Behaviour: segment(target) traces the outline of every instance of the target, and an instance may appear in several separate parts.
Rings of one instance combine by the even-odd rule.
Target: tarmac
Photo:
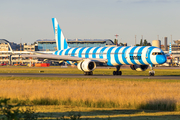
[[[68,78],[115,78],[113,79],[117,78],[121,78],[136,79],[173,79],[180,80],[180,75],[178,76],[155,76],[157,75],[153,76],[146,76],[130,75],[105,75],[99,74],[91,75],[75,74],[53,74],[37,73],[0,73],[0,76],[4,76],[17,77],[53,77]]]

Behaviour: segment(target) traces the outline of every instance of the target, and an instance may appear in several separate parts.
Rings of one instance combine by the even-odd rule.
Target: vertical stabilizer
[[[54,31],[55,38],[56,40],[57,50],[62,50],[68,48],[68,45],[63,34],[61,29],[58,23],[56,18],[52,18],[53,27]]]
[[[169,55],[173,54],[172,53],[171,42],[169,45]]]

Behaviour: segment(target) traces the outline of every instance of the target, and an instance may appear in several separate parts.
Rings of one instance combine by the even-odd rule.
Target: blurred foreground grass
[[[35,110],[48,119],[54,119],[58,116],[66,115],[65,116],[76,114],[81,114],[81,119],[92,119],[117,120],[121,119],[126,120],[145,120],[149,119],[158,120],[180,119],[180,89],[180,80],[144,79],[124,79],[120,78],[114,79],[82,78],[65,78],[51,77],[53,78],[45,77],[0,77],[0,97],[5,98],[12,98],[11,104],[20,102],[21,104],[28,105],[32,106]],[[81,74],[83,73],[76,68],[69,68],[54,67],[42,68],[16,67],[0,67],[0,73],[39,73],[39,71],[44,71],[44,73],[69,74]],[[180,69],[155,69],[157,75],[169,75],[167,76],[175,75],[180,76]],[[128,69],[122,68],[123,75],[148,75],[149,69],[143,72],[139,72]],[[97,68],[94,72],[94,74],[102,74],[111,75],[115,68]]]

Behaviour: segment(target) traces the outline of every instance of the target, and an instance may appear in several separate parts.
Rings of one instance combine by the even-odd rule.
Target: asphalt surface
[[[145,76],[129,75],[120,75],[122,76],[117,75],[113,76],[115,75],[99,75],[101,74],[97,75],[98,74],[93,75],[89,75],[89,76],[81,74],[52,74],[36,73],[0,73],[0,76],[4,76],[19,77],[56,77],[71,78],[121,78],[136,79],[176,79],[180,80],[180,76]]]

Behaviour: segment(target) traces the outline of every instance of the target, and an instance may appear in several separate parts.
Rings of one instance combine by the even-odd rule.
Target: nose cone
[[[157,55],[156,58],[156,60],[158,64],[162,64],[166,62],[167,58],[165,55]]]

